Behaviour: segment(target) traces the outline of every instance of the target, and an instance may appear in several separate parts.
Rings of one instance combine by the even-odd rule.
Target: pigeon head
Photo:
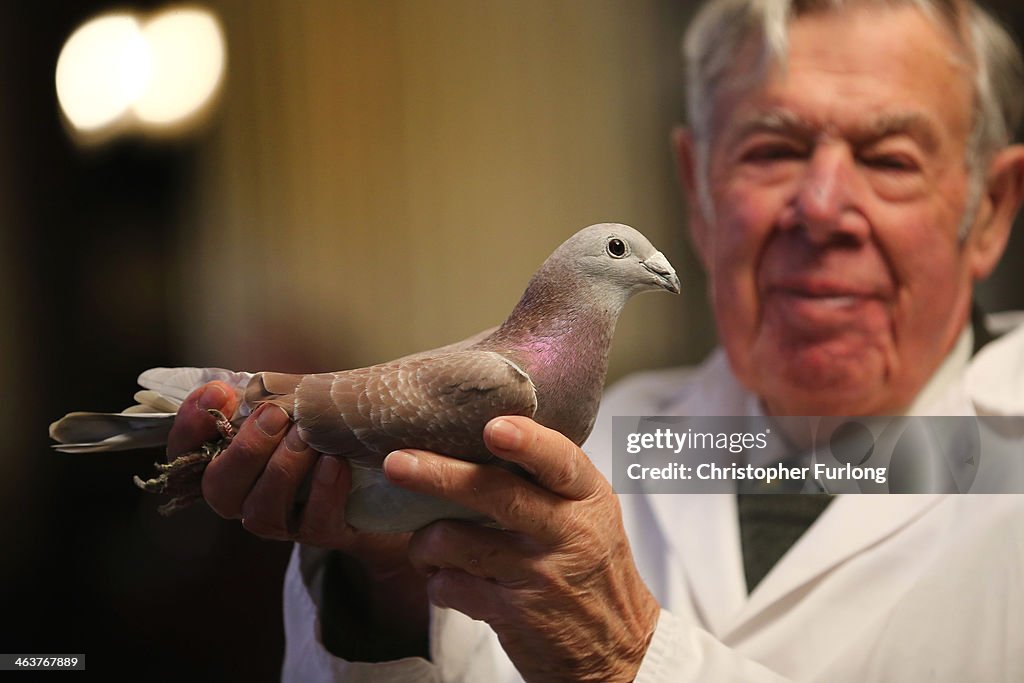
[[[614,223],[603,223],[590,226],[578,232],[559,247],[551,258],[557,262],[562,261],[564,265],[602,288],[612,288],[625,294],[626,298],[642,291],[655,290],[667,290],[673,293],[680,293],[680,282],[673,268],[663,254],[655,248],[645,236],[638,231],[626,225]]]
[[[666,290],[673,293],[680,293],[680,282],[668,260],[638,231],[626,225],[614,223],[601,223],[582,229],[560,245],[536,272],[518,304],[503,326],[507,332],[536,334],[542,328],[558,329],[560,334],[578,322],[608,326],[608,338],[620,312],[630,297],[644,291]]]
[[[576,281],[590,292],[590,296],[621,307],[634,294],[654,290],[667,290],[675,294],[679,293],[679,279],[668,259],[651,244],[639,231],[620,223],[599,223],[584,228],[563,243],[548,259],[538,273],[541,278]]]

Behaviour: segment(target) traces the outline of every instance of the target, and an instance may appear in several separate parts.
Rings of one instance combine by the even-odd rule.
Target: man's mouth
[[[839,308],[856,304],[868,298],[861,294],[814,294],[803,291],[795,290],[780,290],[783,295],[807,301],[807,302],[829,307]]]
[[[826,305],[842,306],[866,300],[883,298],[885,288],[840,279],[800,276],[790,276],[777,281],[768,287],[769,292],[812,301]]]
[[[854,326],[876,317],[878,304],[883,303],[885,297],[877,289],[835,282],[807,281],[790,281],[768,289],[765,303],[779,321],[795,330],[813,331],[834,330]]]

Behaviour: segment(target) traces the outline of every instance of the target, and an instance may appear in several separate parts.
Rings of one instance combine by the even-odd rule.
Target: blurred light
[[[195,8],[164,11],[143,26],[143,34],[152,54],[152,77],[142,96],[134,103],[134,110],[141,120],[153,124],[171,124],[185,120],[198,113],[211,99],[221,82],[225,58],[224,42],[218,21],[207,11]]]
[[[111,14],[89,21],[73,33],[66,43],[59,57],[56,69],[56,90],[61,107],[72,124],[81,130],[92,130],[106,125],[121,117],[145,89],[150,77],[149,51],[137,20],[127,14]]]
[[[124,13],[106,14],[88,21],[71,35],[61,52],[56,69],[56,86],[59,103],[69,124],[82,141],[95,141],[133,130],[156,134],[179,132],[196,123],[208,109],[223,80],[225,65],[225,41],[219,22],[208,10],[191,6],[165,9],[150,17],[139,17]]]

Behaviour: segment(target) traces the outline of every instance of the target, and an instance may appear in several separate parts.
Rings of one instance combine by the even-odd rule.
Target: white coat
[[[641,683],[701,681],[954,682],[1024,681],[1024,495],[848,495],[834,501],[751,593],[746,591],[734,495],[621,495],[624,521],[638,569],[663,608],[651,643],[636,680]],[[349,663],[332,656],[321,646],[314,591],[318,551],[297,548],[285,580],[286,651],[283,680],[505,682],[521,681],[489,627],[453,611],[431,608],[431,661],[412,658],[384,664]],[[736,382],[721,351],[717,351],[699,368],[645,373],[626,380],[606,395],[594,432],[583,450],[610,476],[611,415],[746,415],[759,413],[758,401]],[[968,360],[971,336],[967,332],[911,408],[912,413],[1024,415],[1024,328],[1017,329]],[[307,580],[299,570],[299,555],[304,557]]]

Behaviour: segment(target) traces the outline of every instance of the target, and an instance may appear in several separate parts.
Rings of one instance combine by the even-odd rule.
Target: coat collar
[[[1024,415],[1024,393],[1021,389],[1024,384],[1024,323],[981,349],[972,361],[965,374],[965,392],[970,396],[978,415]]]
[[[741,631],[742,627],[776,603],[851,557],[892,536],[936,505],[943,495],[871,495],[841,496],[834,501],[750,594],[746,591],[735,497],[731,495],[695,494],[691,495],[653,495],[649,497],[654,513],[685,569],[692,593],[691,597],[708,630],[723,640]],[[760,415],[760,401],[737,382],[730,369],[723,350],[716,350],[683,388],[662,403],[662,415]],[[955,347],[912,406],[913,413],[974,413],[965,379],[971,347],[971,332],[965,329]]]

